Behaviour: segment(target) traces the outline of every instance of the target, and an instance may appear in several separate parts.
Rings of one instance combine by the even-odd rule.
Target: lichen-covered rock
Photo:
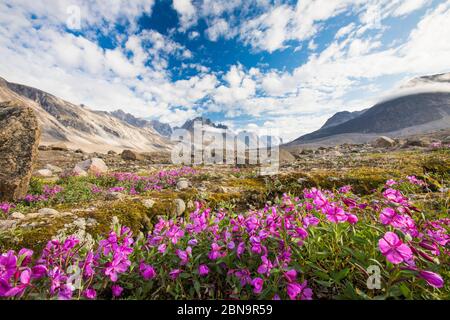
[[[32,109],[18,102],[19,101],[0,103],[0,200],[12,201],[24,197],[27,193],[34,163],[37,155],[40,136],[40,131],[37,119]]]

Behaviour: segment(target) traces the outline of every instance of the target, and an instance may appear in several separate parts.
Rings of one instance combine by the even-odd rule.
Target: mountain
[[[118,109],[118,110],[108,113],[111,115],[122,121],[127,123],[135,127],[141,128],[150,127],[151,127],[149,121],[139,118],[136,117],[129,113],[126,113],[122,110]]]
[[[354,112],[343,111],[335,114],[318,130],[300,137],[290,142],[286,146],[306,145],[315,146],[327,146],[345,143],[365,143],[382,134],[394,137],[426,133],[450,128],[450,73],[440,73],[442,74],[429,75],[413,78],[399,87],[384,100],[370,108]]]
[[[121,151],[125,149],[133,149],[137,151],[162,151],[169,150],[172,144],[168,140],[156,133],[152,127],[137,127],[119,119],[104,111],[94,111],[82,105],[76,105],[41,90],[20,84],[12,83],[0,78],[0,101],[19,100],[32,108],[35,112],[42,130],[41,144],[46,145],[61,142],[65,143],[69,148],[80,149],[89,152],[105,152],[109,150]]]
[[[205,129],[212,128],[225,130],[229,128],[226,125],[213,123],[210,119],[203,117],[196,117],[196,118],[189,120],[186,121],[181,127],[181,129],[185,129],[189,131],[193,132],[194,128],[194,123],[197,122],[201,122],[201,123]]]
[[[354,118],[334,126],[324,127],[316,131],[298,138],[288,144],[288,146],[307,144],[329,145],[343,143],[361,143],[366,142],[381,134],[391,136],[400,136],[408,134],[416,134],[446,128],[450,128],[450,92],[431,92],[429,93],[422,93],[404,96],[376,104],[358,116]]]
[[[154,130],[158,132],[161,135],[165,137],[170,137],[173,131],[171,126],[169,124],[161,122],[157,120],[150,120],[150,123]]]
[[[151,128],[164,137],[169,137],[172,133],[172,129],[169,124],[163,123],[157,120],[148,120],[136,117],[129,113],[127,113],[119,109],[109,113],[113,116],[135,127],[142,128]]]
[[[321,128],[322,129],[338,125],[345,122],[353,119],[357,117],[366,111],[368,109],[363,109],[365,110],[351,112],[347,111],[338,112],[333,115],[333,116],[329,118]]]

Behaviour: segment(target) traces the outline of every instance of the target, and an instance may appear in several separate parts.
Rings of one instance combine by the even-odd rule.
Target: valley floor
[[[83,177],[65,176],[54,172],[50,177],[33,177],[27,198],[16,203],[2,205],[0,209],[0,251],[32,249],[38,259],[40,250],[49,250],[49,240],[56,239],[64,243],[69,235],[77,236],[76,246],[96,248],[99,238],[105,238],[118,224],[129,227],[130,235],[149,234],[145,251],[128,260],[120,287],[125,290],[124,297],[143,299],[226,298],[311,298],[345,298],[352,299],[380,297],[442,299],[449,299],[449,249],[450,149],[446,147],[432,149],[417,147],[393,150],[363,146],[350,145],[337,148],[322,148],[297,152],[295,162],[282,165],[279,174],[271,176],[258,176],[258,167],[200,166],[192,168],[154,163],[162,160],[149,157],[140,161],[124,161],[117,155],[82,154],[71,151],[41,151],[37,169],[50,164],[65,170],[81,160],[101,156],[110,169],[108,173]],[[410,242],[416,257],[416,267],[407,263],[402,267],[388,253],[378,251],[378,241],[387,232],[400,234],[403,241]],[[432,234],[427,223],[439,224],[440,240],[430,242],[393,224],[381,222],[379,217],[385,208],[393,208],[397,213],[412,216],[418,233]],[[174,250],[171,256],[160,248],[158,232],[171,226],[170,217],[185,230],[178,237],[183,244],[179,248],[173,240],[166,250]],[[381,267],[383,279],[389,282],[381,291],[368,290],[364,285],[371,259]],[[103,267],[97,271],[103,274],[103,279],[91,279],[100,298],[109,298],[117,283],[114,277],[105,275]],[[299,224],[292,228],[275,226],[284,232],[268,228],[269,214],[267,210],[273,210],[276,219],[296,213],[288,223]],[[125,286],[141,281],[129,276],[132,268],[146,280],[155,278],[161,273],[162,279],[151,281],[143,292],[135,292]],[[210,227],[218,225],[203,236],[206,229],[198,230],[198,245],[192,245],[186,237],[201,220]],[[285,255],[292,255],[296,260],[278,257],[276,247],[282,243],[293,246]],[[241,261],[239,253],[226,257],[224,251],[234,252],[237,245],[243,246],[241,255],[249,254],[247,265]],[[386,195],[386,190],[396,189],[405,197],[404,204]],[[52,293],[35,292],[25,296],[29,298],[50,298]],[[221,269],[226,264],[228,272],[242,272],[232,281]],[[438,280],[420,276],[425,271],[440,273]],[[329,209],[339,216],[341,207],[346,216],[333,221]],[[295,269],[295,281],[282,273]],[[178,279],[176,273],[187,269],[185,278]],[[246,228],[249,238],[243,238],[239,228]],[[319,201],[327,202],[332,207],[320,207]],[[236,238],[228,245],[223,237]],[[164,264],[173,265],[173,270],[164,269]],[[171,278],[174,286],[164,287]],[[312,219],[317,222],[305,223],[305,218]],[[110,264],[105,256],[100,263]],[[253,235],[252,222],[258,232]],[[142,245],[142,239],[134,239]],[[316,230],[312,225],[319,223]]]

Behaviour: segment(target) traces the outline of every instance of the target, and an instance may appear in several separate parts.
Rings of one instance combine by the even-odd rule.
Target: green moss
[[[54,237],[60,229],[64,228],[64,224],[71,222],[70,218],[65,217],[61,218],[53,218],[51,222],[41,226],[31,227],[22,227],[5,232],[0,235],[0,252],[4,252],[7,250],[19,250],[22,248],[28,248],[36,251],[40,251],[44,248],[48,241]]]
[[[110,230],[113,217],[116,216],[119,220],[121,224],[130,227],[133,232],[137,233],[140,231],[146,230],[150,227],[149,222],[150,222],[148,217],[152,214],[140,201],[127,200],[125,201],[120,201],[113,203],[106,203],[90,212],[89,211],[79,214],[80,217],[88,218],[92,218],[97,221],[97,225],[94,227],[88,227],[87,232],[91,233],[94,237],[98,235],[105,235]]]

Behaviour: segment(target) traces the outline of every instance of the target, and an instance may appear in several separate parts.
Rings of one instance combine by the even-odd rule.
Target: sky
[[[363,109],[371,106],[413,77],[450,71],[450,0],[302,0],[298,1],[240,0],[135,0],[131,1],[57,0],[0,0],[0,76],[9,81],[30,85],[77,104],[83,104],[92,109],[110,111],[121,109],[134,115],[169,123],[174,126],[194,117],[203,115],[236,129],[275,129],[287,141],[320,128],[329,117],[338,111]]]

